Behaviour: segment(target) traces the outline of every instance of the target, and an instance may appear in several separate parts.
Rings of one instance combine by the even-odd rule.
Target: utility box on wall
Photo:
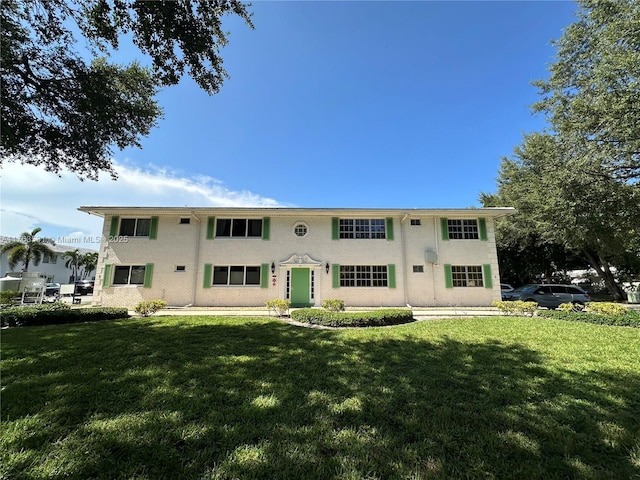
[[[427,250],[425,253],[425,260],[427,264],[436,264],[437,262],[437,254],[435,251]]]

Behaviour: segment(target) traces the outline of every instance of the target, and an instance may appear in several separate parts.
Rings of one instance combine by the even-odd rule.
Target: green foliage
[[[291,301],[287,300],[279,299],[273,299],[266,302],[266,306],[270,313],[272,311],[279,317],[283,316],[288,315],[289,310],[291,307]]]
[[[571,303],[563,303],[558,306],[558,310],[564,312],[568,312],[580,310],[580,311],[583,310],[582,306],[577,306]]]
[[[144,317],[147,317],[166,307],[167,306],[167,302],[163,300],[150,300],[148,301],[142,301],[134,306],[134,311],[138,314]]]
[[[13,271],[19,262],[23,264],[23,271],[28,271],[29,265],[32,263],[37,266],[45,255],[53,255],[54,253],[47,243],[53,241],[49,239],[36,239],[36,235],[43,230],[39,227],[30,232],[24,232],[20,235],[19,239],[8,242],[0,246],[0,253],[7,253],[7,261],[10,268]]]
[[[321,330],[298,328],[269,318],[211,317],[196,315],[6,330],[2,332],[2,421],[0,432],[0,479],[280,479],[376,479],[453,480],[472,479],[593,480],[636,479],[638,472],[638,406],[640,402],[640,373],[637,366],[640,329],[606,328],[580,323],[565,323],[538,318],[492,317],[421,321],[394,328]]]
[[[590,323],[601,325],[619,326],[640,327],[640,312],[635,311],[628,309],[624,314],[605,314],[584,312],[552,310],[541,310],[536,314],[541,317],[560,320]]]
[[[492,305],[500,310],[503,314],[510,315],[517,315],[519,316],[524,315],[533,316],[537,309],[537,304],[534,302],[526,302],[519,300],[514,301],[496,301],[492,302]]]
[[[17,326],[28,326],[62,324],[77,323],[128,318],[129,316],[126,308],[103,307],[83,308],[71,309],[70,305],[60,302],[31,306],[16,306],[2,309],[0,317],[2,326],[16,327]]]
[[[609,316],[614,315],[624,315],[629,312],[629,308],[625,305],[612,302],[588,302],[585,308],[586,312]]]
[[[636,1],[601,1],[579,0],[578,20],[564,29],[562,37],[554,43],[557,48],[556,61],[550,66],[550,75],[547,80],[535,82],[541,91],[542,98],[534,107],[536,111],[544,112],[562,144],[582,154],[573,158],[572,167],[590,171],[596,164],[596,176],[600,166],[604,167],[603,172],[609,176],[623,181],[632,178],[640,178],[640,110],[637,105],[640,94],[640,35],[638,28],[640,24],[640,4]]]
[[[336,312],[340,312],[345,310],[345,304],[343,300],[337,299],[325,299],[322,303],[322,308],[326,309],[327,310]]]
[[[142,2],[134,0],[36,0],[30,1],[4,0],[1,11],[1,103],[3,160],[16,161],[42,166],[49,171],[59,172],[64,166],[84,178],[97,179],[100,170],[115,175],[111,161],[113,145],[121,148],[140,145],[140,137],[148,134],[163,113],[153,97],[163,87],[177,84],[186,71],[208,94],[216,94],[227,76],[219,52],[227,43],[226,32],[221,29],[221,18],[226,15],[236,15],[252,27],[249,13],[241,1],[190,0],[161,2]],[[145,68],[134,62],[127,66],[106,61],[111,51],[117,50],[121,36],[129,36],[136,47],[150,58],[151,68]],[[78,45],[84,46],[87,51],[78,51]]]
[[[0,306],[10,306],[15,304],[20,295],[20,292],[11,290],[4,291],[0,291]]]
[[[295,310],[292,314],[290,318],[300,322],[335,327],[369,327],[402,324],[414,321],[412,310],[400,309],[383,309],[365,312],[339,312],[309,308]]]

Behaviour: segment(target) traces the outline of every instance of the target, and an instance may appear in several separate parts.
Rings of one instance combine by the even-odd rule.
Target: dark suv
[[[589,295],[585,291],[578,287],[571,285],[537,284],[530,284],[518,288],[511,292],[504,294],[504,300],[514,300],[531,301],[535,302],[540,306],[555,309],[560,305],[566,303],[571,303],[575,305],[584,305],[591,300]]]
[[[75,295],[82,295],[93,294],[94,288],[94,281],[83,280],[75,282]]]

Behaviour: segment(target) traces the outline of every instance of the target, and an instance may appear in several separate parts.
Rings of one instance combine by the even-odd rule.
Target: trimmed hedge
[[[594,313],[546,310],[539,310],[536,315],[540,317],[568,321],[577,321],[602,325],[621,326],[640,327],[640,312],[629,309],[627,312],[617,315],[607,315]]]
[[[107,307],[92,307],[71,309],[68,305],[61,303],[54,303],[32,306],[27,306],[11,307],[0,310],[0,315],[1,325],[11,327],[77,323],[120,319],[129,317],[127,308]]]
[[[325,310],[309,308],[294,310],[291,314],[291,319],[304,323],[335,327],[367,327],[393,325],[408,323],[414,321],[412,310],[400,309],[385,309],[363,312],[337,312]]]

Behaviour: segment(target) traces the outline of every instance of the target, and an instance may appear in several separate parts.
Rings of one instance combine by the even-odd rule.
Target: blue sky
[[[2,234],[10,236],[39,225],[52,236],[95,234],[101,222],[80,217],[74,210],[80,205],[153,205],[164,206],[251,205],[313,207],[432,208],[477,206],[480,192],[494,192],[501,157],[509,156],[524,134],[544,128],[544,119],[531,113],[529,107],[539,96],[531,81],[544,78],[555,51],[550,42],[575,20],[576,4],[568,1],[504,2],[260,2],[252,5],[254,31],[233,17],[225,21],[230,44],[221,51],[229,76],[218,95],[208,97],[188,76],[177,86],[166,88],[158,96],[165,117],[148,137],[142,139],[143,149],[116,150],[114,157],[121,179],[117,184],[105,178],[98,183],[80,182],[68,173],[61,178],[24,166],[5,166],[2,171]],[[19,183],[27,178],[34,186],[34,201],[23,198]],[[126,47],[116,58],[131,60],[136,51]]]

